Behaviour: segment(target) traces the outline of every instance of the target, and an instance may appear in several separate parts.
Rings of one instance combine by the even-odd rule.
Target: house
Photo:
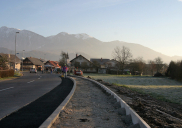
[[[46,68],[50,68],[54,69],[57,68],[61,68],[61,66],[59,66],[59,62],[57,61],[50,61],[50,60],[46,62],[44,66]]]
[[[98,73],[106,74],[107,70],[107,65],[108,67],[107,63],[108,61],[109,63],[110,59],[106,59],[100,58],[102,59],[91,58],[90,61],[96,65],[98,66]]]
[[[16,70],[20,70],[21,65],[21,61],[17,56],[15,57],[16,56],[12,54],[8,54],[0,53],[0,57],[4,57],[7,58],[8,62],[7,65],[9,69],[14,69],[14,65],[15,67]],[[16,64],[15,66],[15,62],[16,60]]]
[[[105,67],[110,68],[108,69],[113,69],[117,68],[118,61],[117,61],[113,59],[111,60],[110,60],[105,63]]]
[[[78,70],[82,70],[84,72],[96,73],[97,71],[97,69],[95,65],[83,56],[81,55],[78,56],[76,53],[76,57],[69,62],[71,62],[71,66],[77,68]]]
[[[43,63],[45,64],[47,61],[44,59],[40,58],[39,60]]]
[[[39,60],[41,59],[30,57],[28,57],[24,59],[23,62],[23,69],[28,70],[31,68],[36,68],[37,70],[41,70],[41,69],[44,65],[45,64],[41,61]]]

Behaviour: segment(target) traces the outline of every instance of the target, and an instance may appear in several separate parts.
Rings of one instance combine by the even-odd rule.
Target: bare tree
[[[95,65],[93,66],[99,68],[101,66],[100,63],[94,60],[92,63]]]
[[[134,74],[137,70],[139,72],[137,73],[141,73],[139,74],[142,75],[145,69],[145,66],[146,64],[142,57],[139,57],[133,60],[132,61],[130,68],[131,68],[133,72]]]
[[[60,57],[61,55],[61,59],[59,61],[59,65],[63,66],[62,67],[66,64],[67,64],[67,59],[69,59],[69,57],[68,53],[67,53],[63,51],[62,50]]]
[[[122,70],[122,75],[126,64],[128,64],[129,61],[132,56],[132,54],[129,48],[128,48],[124,46],[122,48],[118,47],[115,48],[113,52],[113,56],[115,60],[116,59],[118,62],[118,68]]]
[[[77,68],[81,68],[80,62],[75,61],[74,63],[74,67]]]
[[[163,66],[163,62],[161,58],[159,57],[158,57],[153,60],[155,60],[157,72],[161,72],[160,71]]]
[[[154,75],[154,71],[156,68],[156,66],[155,61],[151,60],[148,61],[149,67],[149,69],[152,75]]]
[[[82,62],[81,64],[81,68],[85,70],[86,72],[89,67],[87,63],[86,62]]]

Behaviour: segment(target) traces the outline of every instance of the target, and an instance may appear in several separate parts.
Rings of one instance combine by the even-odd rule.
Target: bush
[[[158,72],[154,74],[154,77],[159,77],[164,76],[160,73]]]
[[[182,61],[178,61],[178,62],[171,61],[167,70],[166,75],[167,76],[171,77],[173,79],[182,80]]]
[[[0,70],[0,78],[11,77],[15,76],[14,75],[14,70]]]

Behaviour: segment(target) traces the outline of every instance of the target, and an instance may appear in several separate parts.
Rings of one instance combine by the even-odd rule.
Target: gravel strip
[[[127,126],[132,124],[125,124],[122,120],[122,115],[119,114],[120,108],[119,104],[115,103],[117,101],[111,96],[109,96],[105,93],[95,84],[89,81],[83,79],[77,78],[72,78],[76,80],[76,86],[77,84],[76,90],[72,98],[65,108],[60,114],[59,117],[52,126],[52,128],[102,128],[100,127],[109,128],[126,128]]]

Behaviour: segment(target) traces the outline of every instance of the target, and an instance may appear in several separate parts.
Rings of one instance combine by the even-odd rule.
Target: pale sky
[[[154,50],[162,53],[166,55],[173,56],[175,55],[182,56],[182,0],[0,0],[0,16],[1,18],[0,23],[0,27],[5,26],[11,28],[15,28],[23,30],[29,30],[39,34],[46,37],[48,36],[55,35],[61,32],[66,32],[72,34],[85,33],[99,40],[106,42],[112,41],[116,40],[123,41],[130,43],[136,43],[150,48]]]

